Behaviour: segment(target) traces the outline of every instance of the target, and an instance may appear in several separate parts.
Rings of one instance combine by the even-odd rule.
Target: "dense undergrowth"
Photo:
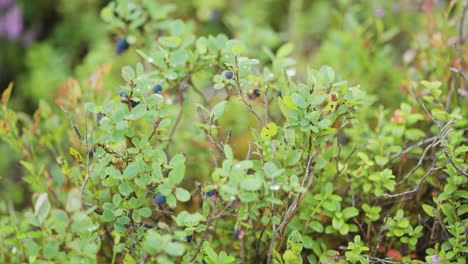
[[[0,113],[0,132],[5,160],[0,208],[0,262],[7,263],[423,263],[465,263],[468,252],[468,211],[467,120],[468,74],[465,16],[468,8],[467,1],[451,1],[446,4],[375,1],[367,3],[316,1],[247,1],[240,6],[219,1],[181,1],[171,4],[145,0],[115,0],[106,5],[99,14],[103,22],[95,27],[109,35],[108,40],[91,29],[93,46],[72,71],[53,55],[44,57],[54,70],[50,72],[31,54],[31,65],[37,63],[41,73],[19,84],[21,92],[16,93],[13,82],[2,94]],[[15,97],[33,88],[37,79],[41,79],[40,90],[49,91],[32,114],[20,111]],[[55,70],[74,75],[57,87],[53,86]],[[288,17],[276,18],[281,10],[287,10]]]

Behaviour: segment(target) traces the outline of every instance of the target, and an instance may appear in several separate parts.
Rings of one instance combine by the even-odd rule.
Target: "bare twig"
[[[403,151],[396,155],[390,158],[390,162],[391,162],[408,153],[414,149],[422,146],[428,143],[432,143],[439,137],[437,136],[433,136],[419,141],[416,143],[404,149]]]
[[[465,42],[464,33],[464,27],[467,11],[468,13],[468,0],[465,0],[464,5],[462,11],[462,16],[460,20],[459,29],[459,42],[462,46]]]
[[[267,263],[272,263],[272,257],[273,251],[277,236],[280,235],[280,237],[277,248],[281,247],[284,241],[284,233],[287,226],[293,218],[297,211],[297,209],[304,197],[307,192],[303,192],[297,197],[294,200],[291,204],[287,209],[285,213],[282,221],[279,226],[277,230],[273,230],[273,234],[269,249],[267,256]],[[306,190],[312,185],[315,174],[316,173],[311,173],[312,166],[312,162],[319,152],[315,151],[314,154],[309,156],[307,163],[306,168],[302,182],[300,187],[304,187],[307,180]],[[310,178],[308,177],[312,174]]]
[[[262,119],[260,117],[253,108],[251,104],[247,101],[241,87],[239,75],[238,70],[236,70],[234,73],[235,79],[237,84],[237,88],[241,96],[241,98],[242,102],[246,105],[248,110],[255,116],[260,123],[263,123]],[[238,69],[239,68],[238,61],[238,57],[235,58],[236,68]]]
[[[434,159],[432,166],[419,181],[417,185],[411,190],[410,190],[395,194],[384,194],[383,196],[386,198],[393,198],[402,196],[414,193],[419,191],[424,183],[426,178],[431,174],[434,172],[439,170],[446,166],[447,162],[446,162],[440,166],[436,167],[435,165],[438,159],[437,157],[436,159]]]

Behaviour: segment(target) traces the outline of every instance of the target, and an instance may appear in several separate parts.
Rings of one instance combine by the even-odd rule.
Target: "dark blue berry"
[[[140,102],[138,101],[130,100],[131,104],[132,107],[136,107]]]
[[[282,98],[282,92],[281,91],[277,91],[277,96]]]
[[[120,91],[119,94],[120,98],[121,97],[127,98],[128,96],[124,91]]]
[[[209,190],[207,193],[207,196],[210,197],[216,194],[216,189],[212,189],[213,190]]]
[[[162,205],[166,203],[166,198],[165,196],[161,194],[158,194],[155,196],[155,200],[158,205]]]
[[[253,92],[254,96],[256,97],[260,96],[260,91],[258,89],[254,89]]]
[[[153,92],[156,93],[161,93],[163,89],[161,85],[160,84],[156,84],[153,88]]]
[[[186,238],[186,242],[190,243],[191,241],[192,243],[193,237],[192,235],[191,235],[187,235]]]
[[[104,116],[104,114],[100,113],[98,113],[97,116],[97,120],[98,124],[100,121]]]
[[[234,75],[232,71],[226,71],[225,74],[225,78],[230,79],[232,79]]]
[[[116,40],[116,46],[115,53],[118,55],[120,55],[129,48],[129,44],[126,39],[120,38]]]

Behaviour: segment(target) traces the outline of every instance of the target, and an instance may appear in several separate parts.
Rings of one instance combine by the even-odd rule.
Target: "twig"
[[[296,198],[287,209],[283,218],[283,220],[280,224],[277,230],[273,230],[273,235],[267,256],[267,263],[272,263],[272,257],[273,251],[277,236],[280,235],[279,242],[277,248],[281,247],[284,241],[284,233],[287,226],[293,218],[297,210],[297,209],[304,197],[306,192],[305,192],[296,197]],[[315,173],[312,174],[312,177],[308,178],[311,173],[312,161],[317,155],[319,151],[315,151],[313,155],[310,155],[306,165],[306,169],[303,180],[300,187],[304,187],[306,180],[308,179],[307,183],[306,188],[307,189],[312,185]]]
[[[223,147],[217,142],[216,141],[213,137],[211,133],[211,132],[206,129],[204,129],[204,131],[207,136],[212,143],[216,146],[223,156],[225,156]]]
[[[409,153],[412,150],[428,143],[431,143],[438,138],[438,136],[435,136],[421,140],[418,142],[404,149],[403,151],[396,155],[391,158],[390,157],[390,162],[395,161],[393,160],[397,159],[405,154]]]
[[[269,113],[268,111],[269,107],[268,92],[268,85],[267,88],[264,93],[264,106],[265,110],[264,117],[264,124],[267,124],[268,122],[268,117]]]
[[[79,131],[73,121],[69,112],[61,105],[60,106],[62,110],[67,116],[69,119],[71,125],[74,130],[75,133],[80,141],[82,140],[82,137]]]
[[[91,171],[90,164],[89,150],[88,133],[88,112],[86,112],[85,125],[85,149],[87,158],[86,161],[86,174],[85,179],[82,186],[81,187],[80,192],[82,197],[85,188],[89,180],[90,175]]]
[[[365,144],[358,146],[359,145],[354,146],[352,150],[344,160],[343,164],[346,164],[353,154],[358,150],[367,146],[369,144]],[[341,144],[338,142],[337,142],[339,150],[336,165],[336,169],[337,171],[334,177],[338,177],[344,170],[345,169],[339,170],[338,162],[340,158],[341,152]]]
[[[462,15],[459,26],[459,42],[462,46],[465,42],[464,35],[464,26],[465,22],[466,14],[468,11],[468,0],[465,0],[464,5],[462,11]]]
[[[446,162],[440,166],[439,167],[435,167],[435,163],[437,162],[439,154],[436,159],[434,159],[431,169],[427,171],[425,175],[421,178],[417,185],[411,190],[395,194],[384,194],[383,196],[386,198],[393,198],[402,196],[414,193],[419,191],[425,181],[425,180],[428,176],[434,172],[443,168],[448,162]]]
[[[256,113],[251,104],[248,103],[243,92],[241,87],[239,75],[238,71],[237,69],[234,73],[235,79],[237,84],[237,88],[241,96],[241,98],[242,102],[246,105],[249,111],[257,118],[260,123],[262,123],[262,120],[258,114]],[[239,69],[238,62],[238,58],[237,55],[235,59],[236,67],[238,69]]]

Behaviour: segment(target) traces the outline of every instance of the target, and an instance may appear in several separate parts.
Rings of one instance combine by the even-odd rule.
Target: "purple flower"
[[[457,90],[458,92],[461,96],[466,97],[468,96],[468,90],[460,89]]]
[[[376,7],[375,9],[374,7],[373,14],[374,16],[378,18],[382,18],[385,17],[386,14],[384,9],[381,7]]]
[[[12,1],[13,0],[0,0],[0,8],[5,8],[10,5],[11,5]]]
[[[432,255],[431,258],[432,263],[435,264],[439,264],[439,256],[437,255]]]
[[[18,6],[14,4],[14,5],[7,9],[6,13],[2,16],[0,16],[0,37],[5,37],[11,40],[15,40],[19,38],[22,32],[23,28],[22,12]],[[0,0],[0,7],[9,3],[8,0]]]

